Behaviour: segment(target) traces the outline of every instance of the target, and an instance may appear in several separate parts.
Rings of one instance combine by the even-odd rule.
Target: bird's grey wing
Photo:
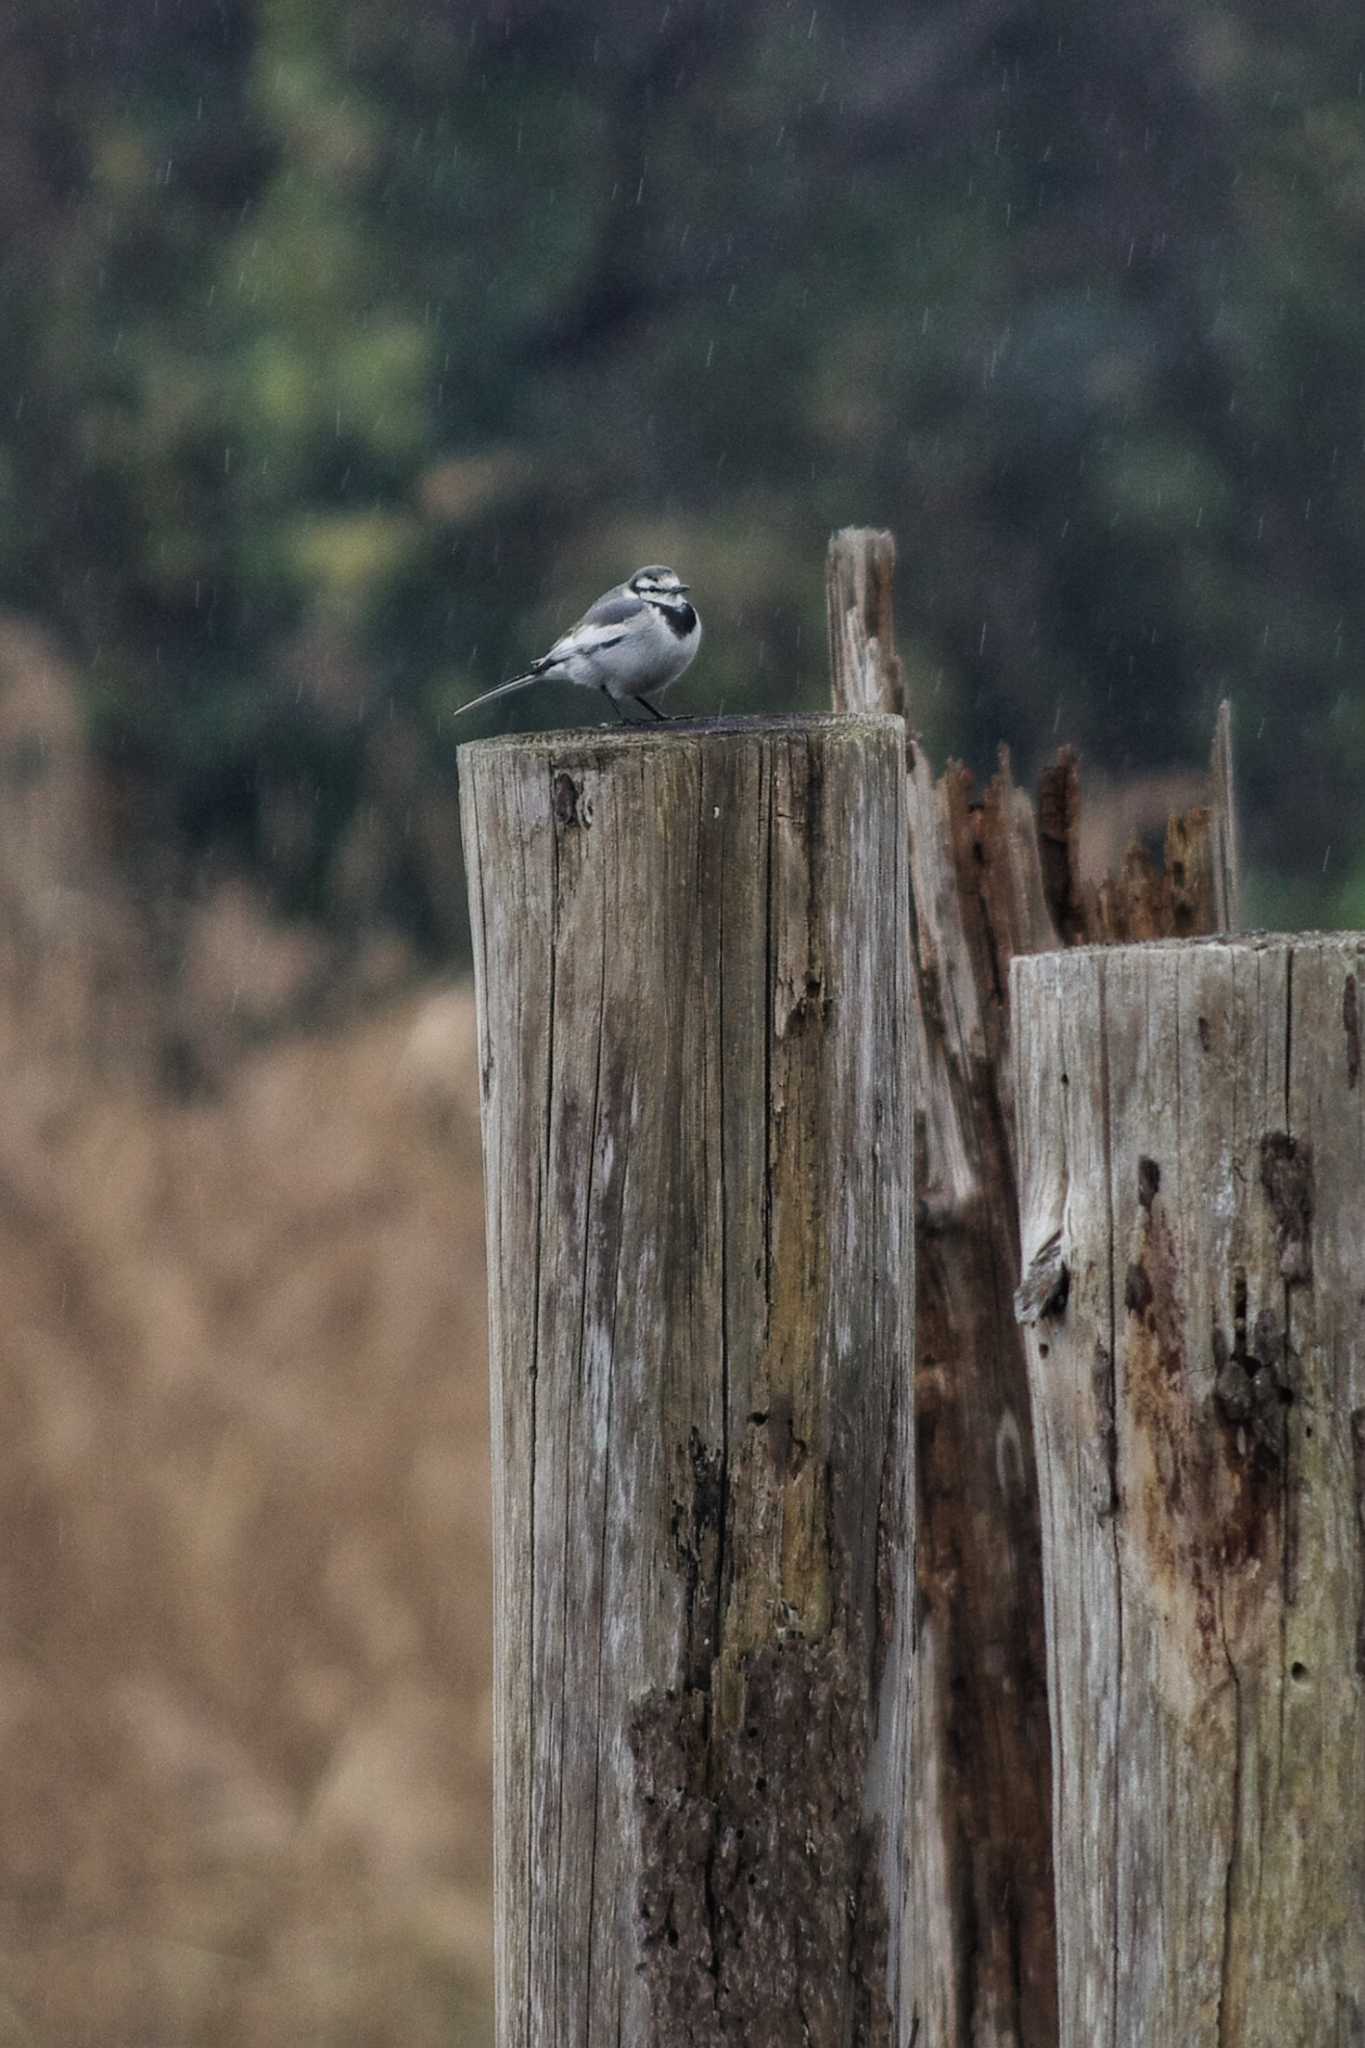
[[[636,618],[646,609],[645,601],[633,593],[628,592],[623,594],[609,593],[596,601],[572,630],[576,633],[593,628],[607,628],[627,623]]]
[[[597,600],[574,626],[557,640],[543,659],[548,664],[555,663],[571,650],[586,651],[594,645],[600,645],[623,627],[637,619],[646,608],[643,600],[632,593],[619,594],[612,592]]]

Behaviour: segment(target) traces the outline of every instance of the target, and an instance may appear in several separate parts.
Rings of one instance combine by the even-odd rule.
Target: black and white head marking
[[[651,606],[678,639],[685,639],[695,630],[696,612],[689,601],[688,588],[673,569],[660,564],[642,567],[629,580],[629,589]]]
[[[644,566],[630,578],[628,587],[637,595],[655,602],[678,603],[688,596],[688,588],[671,568],[657,564]]]

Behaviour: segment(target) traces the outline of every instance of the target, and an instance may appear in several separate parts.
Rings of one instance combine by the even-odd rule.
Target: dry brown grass
[[[471,1000],[451,991],[409,1001],[383,1016],[254,1055],[230,1071],[216,1100],[178,1106],[127,1077],[98,1076],[42,1029],[43,1002],[4,1003],[0,1047],[8,1076],[0,1113],[0,1415],[0,2043],[196,2048],[198,2044],[472,2044],[488,2039],[489,1567],[482,1251]]]
[[[361,1017],[356,998],[403,977],[405,960],[378,942],[345,973],[321,936],[273,926],[244,884],[165,874],[142,882],[118,861],[118,795],[88,756],[73,673],[32,625],[0,614],[0,1746],[0,2048],[279,2048],[279,2044],[472,2048],[489,2037],[490,1572],[481,1216],[472,1003],[464,991],[433,991]],[[351,1019],[308,1037],[279,1033],[305,1015]]]

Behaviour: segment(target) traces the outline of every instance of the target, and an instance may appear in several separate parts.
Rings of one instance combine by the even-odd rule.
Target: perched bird
[[[659,720],[666,718],[646,693],[658,693],[676,681],[693,659],[701,642],[701,624],[686,587],[672,568],[650,564],[607,592],[526,671],[459,707],[455,716],[539,681],[561,680],[602,691],[623,723],[620,699],[635,699]]]

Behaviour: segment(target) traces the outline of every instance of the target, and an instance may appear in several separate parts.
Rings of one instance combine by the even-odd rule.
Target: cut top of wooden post
[[[498,735],[467,742],[457,748],[457,760],[464,765],[498,753],[540,758],[586,749],[611,754],[641,745],[656,746],[681,741],[692,743],[767,740],[815,735],[835,740],[855,737],[859,731],[903,732],[903,721],[884,711],[849,711],[703,715],[671,718],[658,723],[604,723]]]

